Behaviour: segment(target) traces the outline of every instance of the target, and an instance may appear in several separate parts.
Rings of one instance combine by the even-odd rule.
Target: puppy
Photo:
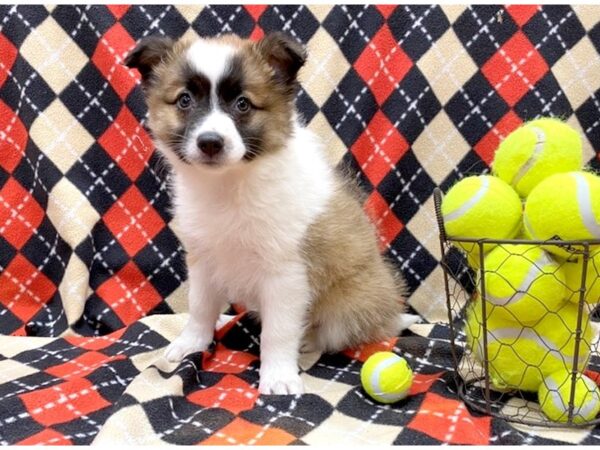
[[[190,287],[189,298],[190,319],[180,336],[166,349],[166,359],[175,362],[192,352],[205,351],[212,341],[215,324],[228,301],[234,301],[257,313],[262,325],[259,392],[267,394],[299,394],[303,389],[297,362],[301,347],[330,352],[391,337],[415,321],[404,313],[405,282],[379,254],[375,229],[363,212],[357,190],[328,164],[318,140],[300,122],[294,106],[298,72],[306,60],[305,48],[283,34],[273,33],[256,42],[230,35],[191,42],[147,37],[128,55],[125,64],[140,71],[149,113],[148,125],[156,146],[173,168],[174,212],[186,254]]]

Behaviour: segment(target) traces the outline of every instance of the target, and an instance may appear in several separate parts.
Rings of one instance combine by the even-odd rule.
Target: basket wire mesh
[[[600,240],[578,241],[565,241],[557,239],[542,241],[522,239],[473,239],[447,235],[441,210],[442,192],[436,187],[434,194],[436,218],[438,223],[452,356],[459,395],[471,409],[512,422],[535,426],[558,427],[582,427],[600,423],[600,417],[583,419],[575,402],[578,373],[584,373],[591,377],[600,372],[597,307],[600,297],[588,303],[588,293],[591,297],[590,281],[600,284],[600,272],[591,265],[596,251],[600,256]],[[486,256],[492,248],[500,247],[508,249],[516,245],[546,249],[552,248],[561,249],[581,261],[581,279],[576,280],[577,287],[567,291],[572,298],[563,300],[559,309],[547,308],[544,299],[537,299],[547,310],[539,321],[525,323],[504,305],[489,302],[491,296],[486,289],[486,279],[492,272],[485,265]],[[568,403],[563,404],[565,411],[560,422],[551,420],[541,412],[536,389],[522,389],[519,383],[505,383],[500,374],[507,368],[497,361],[503,347],[515,355],[512,369],[524,365],[526,373],[545,380],[548,375],[543,369],[546,360],[558,355],[569,375],[566,382],[569,391],[561,390]],[[543,343],[549,342],[534,329],[546,319],[551,325],[555,319],[559,330],[561,321],[571,334],[561,348],[543,348],[548,352],[541,357],[542,368],[531,365],[516,338],[511,341],[497,338],[488,323],[493,314],[512,315],[507,320],[514,324],[515,328],[525,330],[516,337],[523,338],[532,330]],[[473,337],[468,345],[471,325],[466,321],[470,308],[476,318],[479,341]],[[564,307],[576,312],[575,322],[567,323],[562,316]],[[572,258],[551,258],[563,271],[563,265],[572,264]],[[525,289],[525,294],[516,287],[513,295],[530,295]],[[552,395],[557,391],[557,386],[546,386]],[[472,252],[469,265],[465,247]],[[592,400],[592,389],[584,397]],[[490,355],[491,344],[496,346]],[[590,267],[597,271],[589,274]],[[510,257],[516,256],[507,250]],[[542,271],[544,277],[549,274]]]

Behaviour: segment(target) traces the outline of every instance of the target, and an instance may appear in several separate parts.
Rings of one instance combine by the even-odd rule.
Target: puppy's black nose
[[[217,133],[213,132],[206,132],[197,137],[197,145],[200,150],[208,156],[212,157],[219,153],[223,150],[224,145],[224,141],[222,137]]]

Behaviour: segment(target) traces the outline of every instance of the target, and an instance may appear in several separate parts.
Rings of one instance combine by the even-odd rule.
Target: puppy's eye
[[[180,94],[178,98],[177,99],[177,105],[180,109],[184,110],[189,108],[192,104],[192,98],[189,93],[185,92],[181,94]]]
[[[239,112],[244,113],[250,110],[251,105],[250,101],[246,97],[240,96],[236,101],[236,107]]]

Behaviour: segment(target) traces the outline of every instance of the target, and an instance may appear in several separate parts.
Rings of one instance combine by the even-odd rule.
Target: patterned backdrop
[[[451,367],[446,316],[437,228],[434,219],[432,192],[437,185],[445,189],[462,176],[487,171],[499,141],[524,121],[546,114],[563,118],[583,135],[585,159],[600,169],[600,7],[592,6],[265,6],[0,6],[0,333],[0,443],[161,443],[327,443],[333,434],[348,443],[517,443],[600,442],[598,431],[537,431],[473,413],[457,398]],[[230,31],[256,40],[269,30],[283,30],[308,47],[309,58],[300,75],[302,86],[296,102],[309,127],[322,136],[331,162],[351,169],[368,195],[365,206],[380,230],[381,248],[405,276],[411,289],[410,305],[427,322],[386,343],[333,355],[306,357],[303,363],[306,396],[257,396],[258,328],[242,313],[220,330],[213,351],[189,356],[181,365],[168,364],[161,357],[165,345],[179,333],[185,320],[187,282],[182,248],[169,210],[168,171],[157,155],[144,125],[146,114],[138,73],[121,64],[137,40],[149,35],[208,36]],[[408,401],[386,407],[370,401],[359,387],[358,372],[365,357],[379,347],[405,354],[417,375]]]

